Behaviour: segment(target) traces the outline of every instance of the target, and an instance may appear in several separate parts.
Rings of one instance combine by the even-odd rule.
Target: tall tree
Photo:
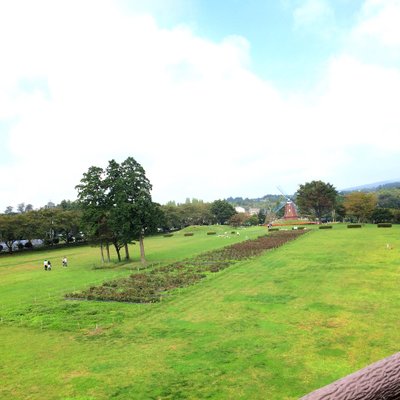
[[[159,207],[152,202],[150,191],[152,187],[145,174],[143,167],[131,157],[120,164],[113,160],[109,161],[106,171],[96,167],[91,167],[77,186],[78,192],[78,198],[83,209],[84,218],[89,226],[94,237],[100,238],[105,237],[113,243],[119,260],[121,260],[120,251],[125,246],[126,258],[130,259],[128,245],[134,239],[139,240],[141,257],[142,262],[145,263],[144,240],[144,235],[154,230],[159,214]]]
[[[224,200],[215,200],[211,205],[211,211],[219,224],[224,224],[229,221],[229,220],[232,216],[236,214],[236,212],[233,206],[228,202]]]
[[[145,263],[144,234],[148,233],[152,233],[156,228],[159,212],[159,207],[152,202],[151,193],[152,186],[149,181],[142,166],[133,158],[129,156],[121,165],[121,174],[126,196],[126,202],[125,206],[128,218],[130,230],[128,234],[128,238],[132,237],[139,240],[140,252],[142,263]]]
[[[347,215],[351,215],[358,219],[358,222],[365,222],[371,218],[371,216],[375,209],[377,202],[377,198],[376,193],[353,192],[345,196],[344,205]]]
[[[85,226],[86,233],[91,241],[100,245],[102,260],[104,261],[103,245],[105,245],[107,250],[108,260],[109,262],[109,255],[108,246],[112,239],[111,231],[108,226],[108,221],[109,207],[107,195],[106,196],[107,188],[105,182],[104,170],[100,167],[92,166],[84,173],[79,185],[75,186],[78,191],[78,201],[82,210],[82,219]]]
[[[337,191],[334,186],[329,183],[325,183],[321,181],[312,181],[299,186],[299,188],[296,194],[296,203],[300,209],[301,213],[320,220],[322,216],[332,212],[335,206],[337,195]]]

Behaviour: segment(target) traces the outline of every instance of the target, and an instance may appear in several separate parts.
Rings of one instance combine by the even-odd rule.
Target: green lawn
[[[0,257],[0,399],[7,399],[273,399],[293,399],[382,358],[399,351],[400,279],[400,227],[384,228],[368,225],[360,229],[347,229],[345,225],[336,225],[330,230],[319,230],[313,227],[312,232],[278,249],[266,253],[261,257],[236,264],[203,280],[199,284],[173,292],[158,304],[128,304],[63,300],[64,293],[132,273],[139,264],[138,246],[132,246],[133,263],[98,269],[99,249],[83,247]],[[194,236],[185,238],[181,232],[168,239],[162,236],[146,239],[147,258],[151,264],[166,263],[266,233],[262,227],[239,230],[240,235],[231,234],[232,229],[219,227],[193,227]],[[42,263],[46,256],[53,262],[53,272],[43,272]],[[69,268],[61,268],[61,259],[64,254],[69,258]],[[206,236],[207,231],[217,229],[221,235]]]

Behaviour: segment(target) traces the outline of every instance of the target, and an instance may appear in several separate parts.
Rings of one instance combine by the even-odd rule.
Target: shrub
[[[360,228],[363,226],[360,224],[351,224],[347,225],[347,228]]]
[[[28,249],[29,249],[33,248],[33,244],[29,241],[25,243],[24,247]]]
[[[169,234],[165,234],[162,236],[167,237],[171,237],[174,235],[171,233],[167,233]]]
[[[211,232],[207,232],[207,235],[214,235],[217,233],[214,231],[209,231]]]
[[[189,233],[184,233],[184,236],[192,236],[195,234],[191,232],[187,232]]]
[[[331,229],[334,227],[331,225],[323,225],[318,227],[320,228],[318,229]]]
[[[279,231],[279,228],[269,228],[268,231]]]
[[[387,228],[392,227],[392,224],[390,223],[378,223],[377,226],[379,228]]]
[[[17,248],[20,250],[22,250],[24,247],[23,243],[19,242],[17,245]]]

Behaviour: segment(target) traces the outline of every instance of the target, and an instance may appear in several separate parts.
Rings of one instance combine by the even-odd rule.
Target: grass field
[[[384,228],[368,225],[360,229],[347,229],[345,225],[337,225],[331,230],[316,230],[282,247],[256,258],[238,263],[201,281],[197,285],[174,291],[157,304],[129,304],[64,300],[64,293],[132,273],[139,266],[138,246],[133,246],[134,262],[124,265],[114,264],[108,268],[100,268],[98,248],[81,247],[0,257],[0,399],[61,399],[65,400],[136,399],[294,399],[399,350],[400,336],[400,227]],[[168,238],[162,236],[146,239],[147,260],[157,266],[265,233],[262,227],[240,230],[240,235],[231,235],[231,229],[219,228],[222,236],[205,234],[217,227],[192,227],[193,237],[184,237],[182,232]],[[53,272],[43,272],[42,263],[46,256],[53,262]],[[69,267],[61,268],[61,259],[64,254],[69,258]]]

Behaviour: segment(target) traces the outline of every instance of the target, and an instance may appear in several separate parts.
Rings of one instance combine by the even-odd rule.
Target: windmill
[[[298,219],[297,209],[295,204],[293,200],[287,195],[285,193],[282,189],[281,187],[277,186],[278,189],[281,193],[285,200],[281,202],[281,204],[274,210],[275,214],[277,212],[284,207],[285,207],[284,212],[284,219],[287,220],[293,220]]]

